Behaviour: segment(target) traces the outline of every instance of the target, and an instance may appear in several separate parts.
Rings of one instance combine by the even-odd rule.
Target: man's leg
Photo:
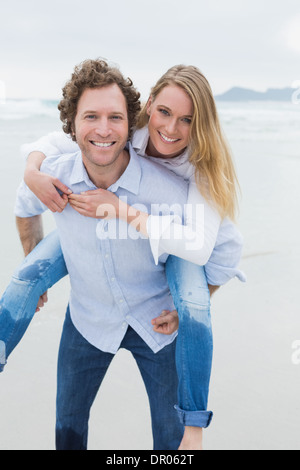
[[[121,347],[129,350],[133,354],[141,373],[147,392],[149,398],[151,413],[154,444],[154,450],[177,450],[183,437],[184,429],[174,408],[174,404],[177,400],[177,391],[178,383],[175,360],[175,342],[161,350],[156,355],[131,327],[129,328]]]
[[[101,384],[114,355],[100,351],[83,338],[72,323],[68,309],[64,325],[59,354],[58,365],[57,413],[56,432],[56,446],[57,450],[87,450],[88,426],[89,416],[91,407]]]

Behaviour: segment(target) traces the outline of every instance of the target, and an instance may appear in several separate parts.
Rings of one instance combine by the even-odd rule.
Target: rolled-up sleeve
[[[20,149],[21,156],[25,161],[31,152],[38,151],[43,153],[46,157],[53,156],[57,156],[68,153],[77,152],[79,149],[78,144],[72,140],[70,136],[69,136],[63,132],[53,132],[43,137],[32,143],[23,144]]]
[[[217,243],[207,264],[205,265],[205,269],[208,282],[210,285],[219,286],[226,284],[227,282],[236,277],[243,282],[247,281],[245,274],[238,268],[241,260],[244,242],[241,234],[235,224],[234,224],[227,218],[222,224],[220,228],[217,240]]]
[[[14,212],[17,217],[22,218],[26,218],[35,216],[41,214],[47,210],[47,206],[44,205],[34,194],[27,186],[23,180],[17,191],[17,193]]]
[[[147,229],[149,239],[153,256],[156,264],[160,256],[165,253],[176,256],[185,260],[202,266],[206,264],[211,255],[215,245],[220,224],[221,218],[216,209],[209,203],[205,199],[199,191],[195,182],[190,182],[189,187],[188,200],[184,212],[184,222],[178,217],[170,215],[164,216],[151,215],[148,220]]]

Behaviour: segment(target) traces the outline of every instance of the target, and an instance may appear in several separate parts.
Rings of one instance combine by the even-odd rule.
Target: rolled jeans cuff
[[[190,426],[194,427],[207,428],[210,424],[212,420],[214,414],[210,411],[185,411],[181,409],[176,405],[175,404],[175,408],[179,416],[180,422],[185,426]]]

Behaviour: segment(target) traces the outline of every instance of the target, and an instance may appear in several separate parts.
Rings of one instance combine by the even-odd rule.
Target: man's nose
[[[100,119],[102,120],[98,120],[97,125],[95,130],[98,135],[104,138],[108,137],[109,136],[111,132],[111,128],[109,120],[105,118]]]

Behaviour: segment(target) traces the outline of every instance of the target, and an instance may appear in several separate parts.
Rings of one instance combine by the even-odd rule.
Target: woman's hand
[[[70,189],[56,178],[49,175],[41,172],[37,170],[26,172],[25,182],[31,191],[37,196],[39,200],[49,208],[53,213],[57,212],[61,213],[65,208],[68,203],[68,195],[72,193]],[[57,190],[61,191],[62,195],[61,196]]]
[[[101,219],[120,219],[131,225],[134,229],[142,233],[146,237],[148,238],[147,227],[148,214],[138,210],[121,200],[113,193],[107,190],[101,189],[84,192],[79,195],[71,194],[68,199],[71,206],[83,216]]]
[[[71,206],[79,213],[84,216],[93,218],[102,219],[114,219],[119,218],[120,210],[120,206],[124,203],[113,193],[107,190],[102,189],[98,189],[81,193],[80,195],[72,194],[68,198]]]
[[[45,205],[53,212],[62,212],[68,203],[67,195],[72,194],[71,190],[57,179],[40,171],[41,166],[46,157],[42,152],[37,151],[35,152],[31,152],[28,157],[24,177],[24,181],[29,188],[38,198]],[[58,192],[57,189],[61,191],[61,196]]]
[[[176,310],[172,311],[164,310],[160,316],[152,320],[153,330],[158,333],[167,335],[171,335],[177,331],[179,327],[179,321],[178,314]]]

